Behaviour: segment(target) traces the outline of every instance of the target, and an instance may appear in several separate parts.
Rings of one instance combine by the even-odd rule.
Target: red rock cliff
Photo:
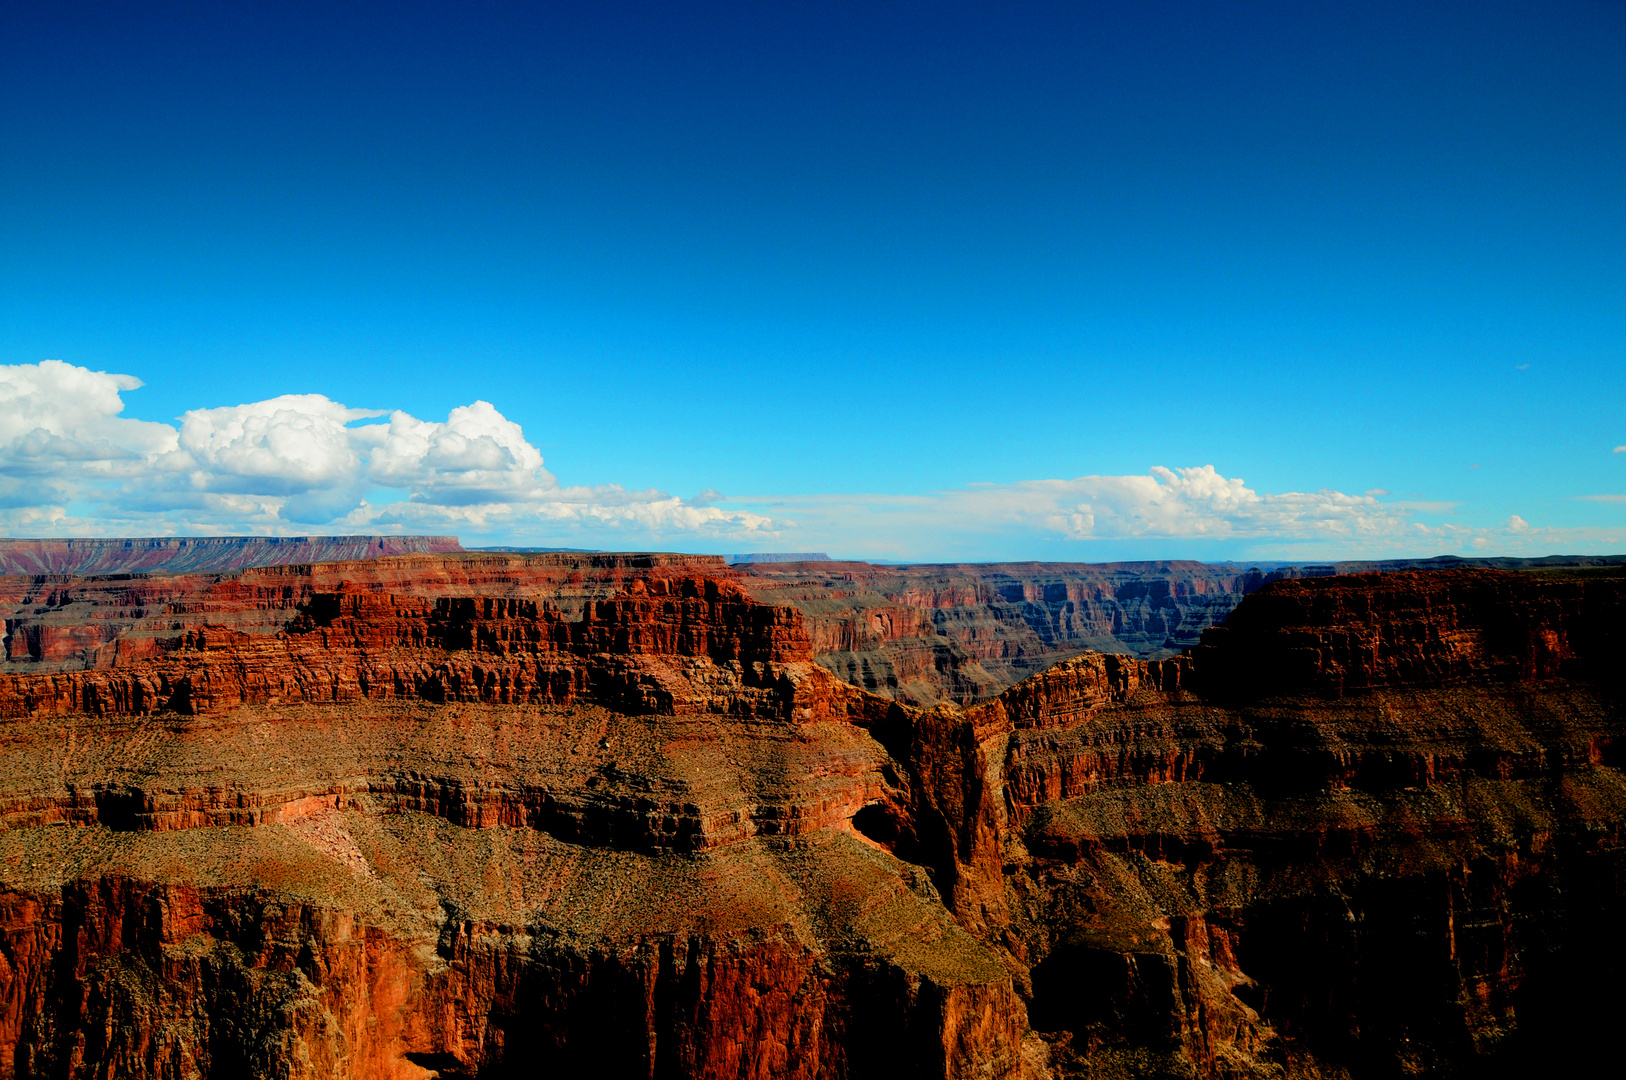
[[[471,556],[256,570],[219,580],[58,583],[50,626],[65,608],[117,610],[112,644],[149,640],[151,647],[113,650],[94,670],[65,671],[20,658],[3,677],[10,752],[0,796],[5,966],[0,967],[0,1065],[14,1075],[413,1076],[597,1070],[612,1075],[1013,1076],[1022,1072],[1023,1006],[1002,955],[955,923],[927,875],[854,832],[852,818],[902,783],[905,770],[864,728],[891,706],[840,684],[815,665],[797,612],[755,604],[731,582],[694,574],[696,560]]]

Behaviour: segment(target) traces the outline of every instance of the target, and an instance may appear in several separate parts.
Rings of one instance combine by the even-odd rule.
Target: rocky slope
[[[1284,580],[1260,588],[1190,653],[1154,661],[1089,652],[1068,659],[977,705],[916,708],[851,687],[819,665],[804,614],[754,599],[717,559],[666,556],[421,555],[172,578],[7,580],[17,641],[0,684],[0,1077],[387,1077],[544,1075],[794,1077],[1302,1077],[1471,1076],[1572,1063],[1606,1043],[1621,996],[1585,973],[1626,958],[1617,915],[1626,892],[1626,730],[1618,661],[1626,578],[1614,571],[1544,575],[1469,571]],[[47,655],[78,624],[103,644],[74,664]]]
[[[0,575],[4,575],[227,572],[255,566],[280,565],[417,553],[447,553],[461,550],[457,538],[446,536],[330,536],[326,537],[167,537],[120,539],[73,538],[53,539],[24,539],[0,538]]]

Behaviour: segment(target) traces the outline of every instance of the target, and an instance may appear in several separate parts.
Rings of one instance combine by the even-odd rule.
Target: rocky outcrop
[[[906,704],[976,703],[1068,656],[1091,650],[1158,660],[1196,646],[1205,629],[1224,622],[1243,596],[1272,581],[1381,571],[1489,566],[1551,569],[1615,565],[1616,557],[1399,561],[1258,569],[1184,562],[1109,564],[1011,564],[884,567],[863,563],[796,563],[762,555],[731,568],[724,557],[568,552],[540,554],[489,549],[465,559],[390,562],[390,550],[456,551],[452,538],[171,539],[148,541],[5,541],[25,577],[0,578],[0,615],[16,626],[4,639],[5,660],[33,663],[30,671],[99,669],[140,654],[168,632],[166,597],[185,593],[193,604],[202,584],[234,578],[240,565],[380,556],[383,574],[356,573],[356,587],[387,591],[390,574],[408,573],[414,593],[434,588],[493,596],[524,595],[578,616],[583,602],[611,595],[622,575],[644,566],[678,566],[742,585],[759,601],[800,610],[818,662],[844,681]],[[267,577],[268,586],[294,589],[282,607],[340,582]],[[246,615],[226,589],[217,608],[219,625],[237,625]]]
[[[331,536],[327,537],[164,537],[117,539],[83,538],[24,539],[0,538],[0,575],[147,573],[193,573],[226,572],[257,566],[298,564],[329,560],[349,560],[418,553],[445,553],[463,550],[454,536]]]
[[[629,580],[693,573],[726,580],[729,571],[715,556],[594,554],[564,555],[465,554],[448,556],[379,557],[365,561],[265,567],[229,574],[145,575],[41,575],[0,577],[0,611],[4,617],[4,658],[0,672],[37,674],[49,671],[106,670],[179,648],[182,631],[205,627],[262,636],[278,633],[317,593],[409,593],[417,597],[478,596],[532,600],[575,618],[591,603],[614,596]]]
[[[1617,574],[1543,576],[1466,571],[1276,582],[1252,597],[1193,654],[1158,662],[1091,653],[1065,661],[972,709],[895,710],[886,744],[927,790],[893,793],[854,822],[902,856],[928,865],[955,917],[1017,961],[1029,1014],[1058,1076],[1199,1077],[1526,1075],[1531,1066],[1595,1068],[1611,1053],[1605,1020],[1620,997],[1579,990],[1626,953],[1614,916],[1626,892],[1626,791],[1618,619],[1626,581]]]
[[[0,1076],[496,1077],[554,1071],[640,1077],[1342,1077],[1524,1075],[1537,1057],[1561,1071],[1607,1043],[1612,1001],[1591,970],[1626,958],[1617,922],[1626,883],[1626,724],[1617,654],[1626,581],[1618,572],[1519,574],[1478,571],[1278,580],[1257,590],[1189,653],[1155,660],[1085,651],[974,705],[919,708],[852,688],[815,662],[817,628],[797,608],[760,603],[716,560],[663,556],[489,554],[388,558],[211,576],[11,582],[13,638],[42,644],[6,664],[0,697]],[[49,637],[101,620],[116,629],[87,664],[47,658]]]

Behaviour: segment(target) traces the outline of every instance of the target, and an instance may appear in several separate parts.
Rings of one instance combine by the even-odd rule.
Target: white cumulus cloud
[[[1462,549],[1524,554],[1626,548],[1626,529],[1542,527],[1513,514],[1494,526],[1473,527],[1455,519],[1456,503],[1440,501],[1384,501],[1382,488],[1354,496],[1333,490],[1275,493],[1257,490],[1209,465],[1150,468],[1146,473],[980,484],[931,493],[728,497],[709,489],[688,500],[657,490],[560,484],[520,426],[484,400],[453,408],[444,420],[424,420],[401,411],[354,408],[318,394],[286,395],[258,402],[192,409],[172,425],[125,418],[123,394],[141,387],[133,376],[92,371],[55,360],[0,368],[0,531],[20,535],[131,535],[195,533],[430,532],[459,534],[471,543],[746,550],[788,547],[874,557],[1100,559],[1109,551],[1161,551],[1175,556],[1328,558],[1431,554]],[[1622,496],[1582,496],[1602,503]]]
[[[1374,493],[1354,495],[1333,491],[1262,493],[1208,465],[1179,468],[1157,467],[1133,476],[1096,475],[1005,484],[981,484],[925,494],[828,495],[723,499],[721,505],[743,505],[797,521],[796,541],[806,550],[823,549],[897,559],[979,559],[1028,558],[1098,560],[1105,558],[1180,557],[1306,559],[1374,558],[1488,550],[1511,555],[1626,549],[1626,529],[1535,527],[1516,514],[1493,527],[1419,520],[1418,514],[1451,514],[1457,503],[1384,502]]]
[[[939,549],[1002,547],[1000,538],[1025,535],[1057,541],[1325,541],[1351,548],[1402,535],[1410,519],[1408,510],[1385,504],[1373,495],[1349,495],[1335,491],[1271,494],[1250,489],[1242,479],[1223,476],[1211,465],[1180,468],[1156,467],[1141,475],[1101,475],[1001,484],[981,484],[923,495],[846,495],[728,500],[794,516],[800,525],[799,541],[845,547],[864,535],[877,553],[910,557],[909,545],[889,543],[894,538],[934,538]]]
[[[141,381],[130,376],[95,372],[58,361],[45,361],[37,365],[0,365],[0,459],[9,474],[30,471],[32,465],[56,474],[64,469],[106,474],[117,471],[121,463],[146,462],[176,447],[176,432],[168,425],[121,418],[123,406],[120,392],[141,387]]]
[[[554,477],[543,468],[542,454],[524,438],[521,428],[485,401],[452,409],[445,423],[425,422],[399,411],[390,414],[388,425],[362,427],[358,433],[373,442],[368,457],[368,474],[377,484],[411,491],[413,501],[460,505],[509,500],[536,501],[557,487]]]
[[[176,448],[176,431],[172,426],[123,418],[121,392],[138,388],[142,382],[130,376],[96,372],[50,359],[34,365],[0,365],[0,506],[11,510],[13,518],[42,526],[63,516],[63,505],[81,484],[139,475]]]
[[[608,546],[677,535],[752,538],[775,536],[776,522],[752,511],[692,505],[662,491],[631,491],[618,485],[562,487],[544,467],[542,455],[516,424],[484,400],[452,409],[444,422],[421,420],[403,411],[384,411],[349,407],[319,394],[287,395],[253,403],[189,410],[176,425],[124,419],[122,393],[141,387],[141,380],[53,361],[0,367],[0,525],[13,533],[286,532],[380,530],[465,531],[523,544],[546,534],[608,533]],[[388,499],[368,498],[376,488],[397,493]]]
[[[362,457],[357,451],[357,433],[346,425],[378,413],[347,408],[320,395],[286,395],[259,402],[227,407],[191,410],[182,417],[178,441],[192,485],[200,490],[266,494],[291,494],[352,483],[362,475]]]
[[[1154,466],[1147,475],[1086,477],[1018,485],[1030,513],[1041,515],[1045,525],[1072,539],[1163,537],[1221,538],[1271,536],[1356,536],[1393,526],[1402,516],[1369,495],[1354,496],[1327,490],[1310,493],[1262,494],[1248,488],[1243,480],[1220,475],[1212,465],[1174,469]]]

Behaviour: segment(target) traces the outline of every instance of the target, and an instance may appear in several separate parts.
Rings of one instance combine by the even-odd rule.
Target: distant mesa
[[[1365,561],[1342,561],[1326,564],[1304,564],[1289,568],[1283,563],[1284,576],[1299,577],[1318,577],[1373,573],[1390,573],[1428,570],[1479,569],[1522,570],[1597,568],[1626,565],[1626,555],[1559,555],[1529,558],[1505,557],[1464,557],[1445,555],[1424,559],[1400,559]]]
[[[515,546],[497,545],[465,548],[466,551],[486,553],[531,554],[599,554],[603,549],[592,549],[561,547]]]
[[[354,535],[305,537],[249,537],[48,538],[30,539],[0,538],[0,575],[159,573],[164,574],[226,572],[256,567],[363,559],[394,555],[455,553],[464,550],[455,536],[384,536]]]
[[[729,565],[742,564],[812,562],[831,562],[830,556],[822,552],[789,552],[785,553],[769,552],[757,552],[725,555],[724,559]]]

